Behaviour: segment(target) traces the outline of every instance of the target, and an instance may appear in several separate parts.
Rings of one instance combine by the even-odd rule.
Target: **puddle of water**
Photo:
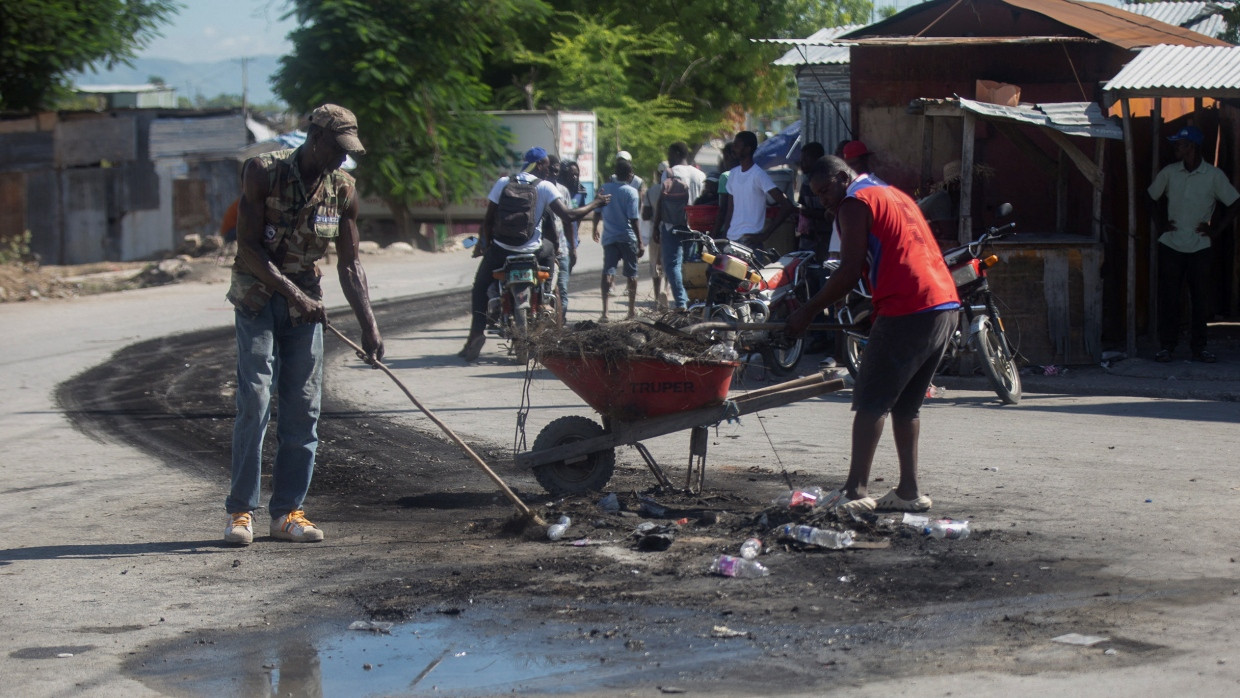
[[[391,634],[347,630],[347,621],[315,632],[257,633],[223,636],[178,647],[143,661],[135,673],[158,690],[202,696],[257,695],[387,696],[431,693],[467,695],[519,692],[574,693],[592,689],[663,685],[694,676],[710,676],[713,667],[756,659],[761,652],[748,639],[710,639],[710,621],[678,610],[629,610],[640,619],[631,631],[623,626],[629,614],[616,608],[591,610],[584,619],[561,618],[550,612],[547,620],[537,623],[513,621],[494,610],[471,607],[461,616],[430,615],[392,627]]]

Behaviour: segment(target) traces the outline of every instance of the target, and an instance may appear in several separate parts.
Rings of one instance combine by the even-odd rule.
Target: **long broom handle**
[[[381,361],[375,360],[372,365],[385,373],[406,395],[419,410],[434,423],[455,443],[497,484],[505,495],[516,507],[521,515],[531,518],[540,525],[546,525],[506,484],[483,460],[480,456],[430,410],[422,404],[404,384]],[[366,352],[332,325],[324,325],[356,352],[365,361]]]

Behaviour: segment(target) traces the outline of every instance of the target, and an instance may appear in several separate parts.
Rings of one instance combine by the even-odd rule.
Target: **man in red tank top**
[[[955,286],[928,224],[911,198],[871,175],[857,175],[839,157],[823,157],[810,175],[810,188],[834,214],[841,242],[841,264],[818,293],[787,319],[788,334],[798,337],[819,313],[844,297],[864,273],[869,277],[876,317],[853,392],[852,448],[849,475],[844,486],[826,498],[827,503],[854,513],[873,511],[927,511],[933,502],[918,490],[917,455],[920,405],[957,323],[959,304]],[[868,495],[868,483],[873,457],[890,412],[900,471],[899,485],[877,500]]]

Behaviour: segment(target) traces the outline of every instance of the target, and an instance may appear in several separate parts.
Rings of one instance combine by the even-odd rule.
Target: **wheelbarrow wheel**
[[[577,494],[602,490],[614,473],[615,459],[614,449],[607,448],[588,454],[584,459],[569,463],[563,461],[544,464],[534,468],[534,474],[539,483],[552,495]],[[602,436],[605,432],[601,425],[588,418],[580,416],[565,416],[555,420],[542,429],[533,444],[534,452]]]

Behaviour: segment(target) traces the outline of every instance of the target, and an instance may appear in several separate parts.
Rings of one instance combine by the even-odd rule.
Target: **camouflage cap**
[[[310,115],[309,122],[335,134],[337,143],[347,152],[354,155],[364,154],[365,150],[358,136],[357,118],[350,110],[334,104],[325,104],[313,110]]]

